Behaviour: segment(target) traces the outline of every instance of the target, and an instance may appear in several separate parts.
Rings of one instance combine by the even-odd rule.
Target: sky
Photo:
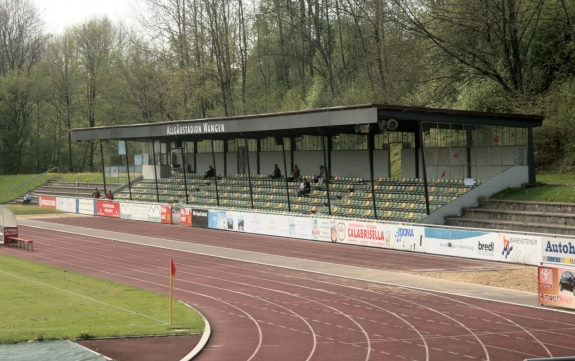
[[[105,15],[114,22],[122,21],[129,22],[130,12],[130,5],[138,0],[33,0],[45,22],[48,31],[55,34],[61,33],[66,27],[79,24],[93,16],[100,16]]]

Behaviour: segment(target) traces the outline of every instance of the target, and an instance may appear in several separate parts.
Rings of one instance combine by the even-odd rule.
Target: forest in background
[[[95,171],[101,167],[94,143],[72,142],[67,129],[76,128],[288,111],[322,107],[374,103],[448,108],[481,111],[547,115],[544,126],[535,130],[537,172],[571,172],[575,167],[575,122],[573,118],[575,103],[575,0],[140,0],[132,15],[136,24],[130,27],[98,16],[54,34],[47,33],[41,12],[32,0],[0,0],[0,174],[39,173],[57,165],[61,172]]]

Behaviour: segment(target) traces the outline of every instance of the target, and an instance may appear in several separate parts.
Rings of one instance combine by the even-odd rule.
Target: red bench
[[[28,250],[33,250],[33,241],[21,238],[12,237],[8,237],[8,245],[12,244],[20,248]]]

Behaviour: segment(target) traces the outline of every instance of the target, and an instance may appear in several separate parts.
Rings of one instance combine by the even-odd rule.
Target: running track
[[[168,290],[167,259],[174,257],[178,270],[173,297],[192,305],[205,315],[212,325],[212,338],[195,360],[277,360],[523,360],[527,358],[575,355],[575,314],[520,306],[359,281],[171,250],[21,226],[19,235],[36,241],[33,253],[3,246],[0,252],[77,272],[166,294]],[[499,268],[507,265],[401,252],[191,228],[91,217],[50,219],[51,222],[194,243],[202,243],[230,248],[284,256],[296,259],[308,259],[375,269],[414,272],[437,270],[470,270]]]

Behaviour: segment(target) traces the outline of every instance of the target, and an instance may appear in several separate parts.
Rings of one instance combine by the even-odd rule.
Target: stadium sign
[[[225,132],[225,127],[223,123],[209,123],[204,123],[188,125],[183,125],[179,124],[175,125],[168,125],[166,128],[166,135],[173,135],[196,134],[200,134],[221,133]]]

